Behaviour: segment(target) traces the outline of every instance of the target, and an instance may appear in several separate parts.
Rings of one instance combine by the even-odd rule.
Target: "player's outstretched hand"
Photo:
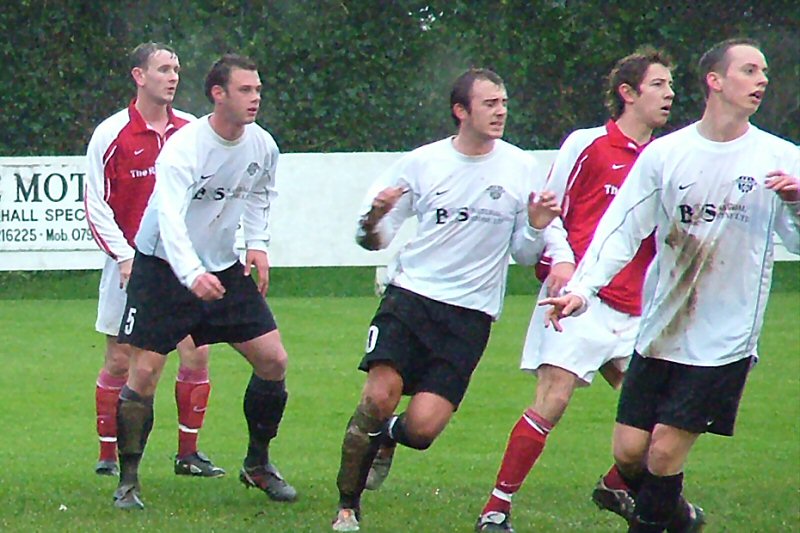
[[[549,191],[545,191],[539,194],[531,192],[528,199],[528,216],[529,224],[534,228],[539,229],[543,229],[555,218],[560,215],[561,209],[556,199],[555,194]]]
[[[269,266],[267,253],[260,250],[248,250],[246,252],[244,271],[244,276],[250,276],[252,267],[255,267],[258,275],[257,287],[262,296],[266,296],[269,284]]]
[[[570,316],[577,311],[583,308],[584,302],[582,298],[576,294],[567,294],[563,296],[546,298],[539,301],[537,305],[543,306],[548,305],[553,306],[545,312],[545,327],[549,327],[551,323],[555,330],[559,332],[564,331],[560,323],[560,319]]]
[[[192,293],[203,301],[212,301],[221,299],[225,293],[225,288],[214,274],[206,272],[196,278],[191,288]]]
[[[774,191],[780,196],[783,201],[790,202],[795,202],[800,201],[800,179],[789,175],[780,170],[776,170],[768,173],[765,182],[767,188]]]

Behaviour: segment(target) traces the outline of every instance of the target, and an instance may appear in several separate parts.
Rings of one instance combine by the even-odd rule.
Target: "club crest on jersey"
[[[756,181],[754,177],[748,176],[741,176],[736,179],[737,186],[740,191],[744,193],[748,193],[754,189],[756,185]]]
[[[258,171],[260,167],[258,163],[256,162],[251,162],[247,168],[246,172],[247,171],[248,175],[252,176]]]
[[[496,200],[500,198],[504,192],[504,188],[499,185],[491,185],[486,189],[491,199]]]

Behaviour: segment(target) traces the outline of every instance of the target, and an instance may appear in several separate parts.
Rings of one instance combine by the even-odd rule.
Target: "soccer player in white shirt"
[[[366,353],[359,368],[368,373],[361,400],[349,422],[342,446],[342,459],[337,481],[340,496],[338,512],[333,524],[334,531],[358,531],[361,495],[371,474],[374,489],[386,475],[395,443],[422,450],[428,448],[447,424],[460,402],[488,341],[491,324],[500,315],[510,256],[523,265],[537,262],[543,245],[542,231],[560,211],[553,194],[544,191],[544,176],[537,176],[534,159],[520,149],[501,140],[507,117],[507,94],[502,80],[492,71],[472,69],[456,79],[451,95],[451,110],[458,129],[457,135],[421,147],[405,155],[375,183],[366,196],[356,238],[362,247],[372,250],[387,247],[404,220],[414,215],[418,221],[417,233],[389,265],[389,284],[368,331]],[[405,412],[398,416],[392,416],[403,394],[412,396]],[[370,474],[370,466],[382,445],[382,453]]]
[[[213,65],[205,80],[205,94],[214,105],[213,113],[185,126],[167,141],[156,162],[156,185],[135,240],[137,250],[128,287],[128,296],[119,339],[131,345],[133,353],[128,382],[121,392],[118,413],[118,443],[120,458],[120,482],[114,494],[115,506],[124,509],[143,509],[137,470],[153,420],[153,395],[168,352],[189,333],[199,346],[226,341],[254,367],[244,398],[244,411],[250,436],[240,479],[246,486],[260,488],[273,500],[293,501],[297,492],[282,477],[269,459],[269,442],[276,436],[288,395],[284,385],[287,357],[275,320],[264,298],[268,287],[269,207],[274,193],[275,173],[279,152],[272,136],[254,122],[260,105],[261,82],[254,62],[242,56],[227,54]],[[235,234],[241,220],[246,244],[245,264],[239,263]],[[258,272],[258,284],[249,276],[252,268]]]
[[[646,285],[648,292],[635,351],[622,388],[613,439],[615,466],[638,486],[631,487],[636,503],[629,532],[664,532],[680,500],[685,459],[701,433],[732,435],[740,398],[754,357],[766,307],[773,266],[773,233],[778,232],[788,251],[800,251],[800,148],[755,127],[748,121],[761,104],[768,83],[766,61],[756,42],[746,39],[729,39],[714,46],[700,59],[699,68],[706,94],[706,108],[700,121],[654,141],[642,154],[601,222],[588,250],[562,296],[541,300],[540,305],[551,305],[545,316],[554,329],[561,330],[560,319],[584,311],[592,296],[629,260],[642,238],[656,231],[656,254]]]

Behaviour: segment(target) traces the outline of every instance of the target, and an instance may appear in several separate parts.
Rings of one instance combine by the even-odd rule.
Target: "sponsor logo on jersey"
[[[736,179],[736,183],[739,190],[744,193],[749,193],[754,189],[756,185],[756,181],[754,177],[748,176],[741,176]]]
[[[491,199],[496,200],[500,198],[504,192],[504,188],[499,185],[491,185],[486,189]]]
[[[131,178],[141,178],[150,176],[155,174],[155,168],[156,167],[152,166],[146,169],[130,169],[129,171]]]
[[[727,203],[719,205],[712,203],[707,203],[703,204],[681,204],[678,206],[680,221],[685,224],[696,225],[705,222],[712,222],[719,219],[727,219],[745,222],[749,222],[749,217],[746,206],[742,204]]]
[[[239,199],[247,197],[250,191],[247,187],[239,186],[234,188],[219,187],[212,189],[208,189],[205,187],[200,187],[194,195],[192,199],[195,200],[207,200],[220,201],[229,198],[239,198]]]
[[[251,162],[248,166],[246,172],[247,170],[247,174],[251,176],[255,175],[258,170],[259,170],[260,166],[257,162]]]

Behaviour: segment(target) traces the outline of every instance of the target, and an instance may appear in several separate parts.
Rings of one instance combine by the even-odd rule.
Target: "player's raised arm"
[[[368,250],[377,250],[387,247],[391,242],[403,222],[411,215],[413,204],[413,193],[409,185],[402,177],[402,167],[406,159],[401,159],[372,185],[366,195],[360,210],[356,235],[356,241],[359,245]]]

